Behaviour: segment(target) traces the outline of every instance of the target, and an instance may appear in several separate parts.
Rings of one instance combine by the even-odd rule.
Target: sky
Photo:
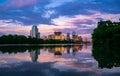
[[[74,31],[78,34],[83,36],[87,36],[90,37],[95,27],[96,29],[97,25],[97,22],[101,20],[107,20],[118,21],[120,17],[120,0],[0,0],[0,35],[7,34],[17,34],[29,36],[31,28],[33,25],[37,25],[41,34],[42,35],[46,35],[51,34],[55,31],[60,31],[64,34],[68,32],[71,33]]]

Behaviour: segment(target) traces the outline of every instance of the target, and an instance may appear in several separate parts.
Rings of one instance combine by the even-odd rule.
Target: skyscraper
[[[40,38],[40,32],[39,34],[37,26],[33,25],[35,26],[32,26],[32,30],[30,32],[30,36],[36,38]]]
[[[65,36],[63,34],[61,37],[61,40],[65,40]]]
[[[67,33],[66,39],[69,40],[70,40],[70,33]]]
[[[76,34],[73,30],[72,37],[72,39],[75,40],[76,38]]]

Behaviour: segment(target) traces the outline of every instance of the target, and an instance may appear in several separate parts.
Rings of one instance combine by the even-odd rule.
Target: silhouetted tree
[[[92,53],[92,54],[97,61],[98,61],[99,65],[99,67],[104,68],[104,67],[109,68],[111,68],[115,66],[116,67],[120,66],[120,61],[119,63],[120,57],[120,47],[119,49],[120,43],[120,22],[104,21],[100,21],[99,23],[98,21],[98,26],[94,31],[92,35],[93,48]]]

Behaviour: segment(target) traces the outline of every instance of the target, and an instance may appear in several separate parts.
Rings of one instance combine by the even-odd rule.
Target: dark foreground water
[[[94,54],[93,56],[92,50],[92,46],[90,45],[86,45],[68,46],[64,46],[60,45],[62,46],[48,46],[30,47],[20,47],[16,46],[6,47],[0,47],[0,76],[120,76],[120,67],[115,67],[114,65],[111,67],[107,67],[111,64],[106,63],[108,62],[103,62],[108,66],[105,66],[101,68],[100,65],[100,63],[104,63],[96,60],[97,54],[95,57],[96,59],[94,59]],[[108,59],[101,56],[98,55],[102,61],[102,59]],[[116,60],[119,62],[120,60]],[[114,63],[114,64],[118,65],[115,63]]]

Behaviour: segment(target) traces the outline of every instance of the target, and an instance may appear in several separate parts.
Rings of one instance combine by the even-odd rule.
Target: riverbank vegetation
[[[82,41],[78,41],[68,40],[56,40],[50,39],[42,40],[44,39],[33,38],[29,36],[30,37],[27,37],[23,35],[4,35],[0,37],[0,44],[71,44],[71,43],[75,44],[73,43],[78,44],[84,43]]]
[[[120,44],[120,22],[104,21],[100,21],[99,23],[98,21],[98,26],[94,31],[92,35],[92,39],[93,45],[92,54],[97,61],[98,61],[99,65],[99,67],[104,68],[108,68],[119,67],[120,65],[120,61],[119,63],[120,57],[120,46],[119,48]]]

